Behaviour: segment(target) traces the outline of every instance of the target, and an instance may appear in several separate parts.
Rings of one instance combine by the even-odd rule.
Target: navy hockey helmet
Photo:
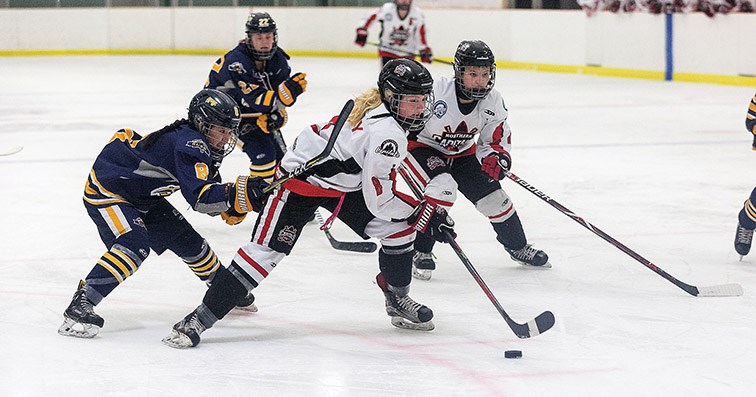
[[[432,104],[434,100],[433,91],[433,78],[427,69],[417,61],[410,59],[394,59],[387,62],[383,67],[379,75],[378,84],[379,93],[383,102],[396,121],[406,130],[412,132],[420,131],[432,114]],[[405,97],[412,95],[422,95],[422,111],[418,108],[416,113],[408,110],[413,106],[417,107],[416,101],[409,100]]]
[[[216,161],[220,161],[228,154],[232,151],[235,146],[239,126],[241,119],[241,115],[240,110],[234,99],[227,94],[221,91],[213,89],[203,89],[192,98],[188,110],[188,117],[191,124],[206,138],[211,154],[211,158]],[[212,142],[218,138],[211,137],[211,130],[213,126],[231,129],[230,138],[215,144]]]
[[[494,55],[488,45],[482,41],[476,40],[469,41],[465,40],[459,44],[455,53],[454,60],[455,80],[458,91],[465,99],[480,100],[484,98],[493,88],[495,84],[495,80],[496,68]],[[487,67],[489,70],[488,83],[483,87],[466,87],[461,76],[468,66]]]
[[[405,1],[394,0],[394,4],[395,3],[398,10],[409,10],[411,6],[413,0]]]
[[[247,47],[253,55],[256,60],[268,60],[272,58],[277,49],[278,36],[276,23],[268,12],[254,12],[249,15],[246,24],[246,43]],[[252,40],[252,34],[262,34],[264,33],[273,33],[273,39],[272,48],[265,50],[259,50],[254,47]]]

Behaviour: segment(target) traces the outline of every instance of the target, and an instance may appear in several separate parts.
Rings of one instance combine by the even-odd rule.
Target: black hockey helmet
[[[400,4],[398,0],[394,0],[394,4],[395,3],[398,10],[409,10],[411,6],[412,2],[412,0],[410,0],[406,3],[402,3]]]
[[[221,91],[213,89],[203,89],[192,98],[188,110],[188,117],[191,124],[206,138],[211,154],[211,158],[216,161],[221,161],[226,155],[232,151],[235,145],[241,118],[240,110],[234,99],[227,94]],[[211,144],[210,131],[213,126],[223,127],[231,129],[231,138],[219,147],[216,147]]]
[[[493,53],[487,44],[482,41],[476,40],[466,40],[459,44],[455,53],[454,60],[455,80],[458,91],[465,99],[480,100],[484,98],[493,88],[495,84],[496,65]],[[471,88],[465,87],[462,78],[462,74],[468,66],[489,67],[489,79],[487,85],[482,88]]]
[[[277,49],[278,36],[276,23],[268,12],[254,12],[249,15],[246,24],[246,43],[247,47],[253,55],[256,60],[267,60],[272,58]],[[273,44],[270,50],[266,51],[260,51],[255,48],[252,42],[252,34],[271,33],[273,34]]]
[[[434,100],[433,91],[433,78],[427,69],[417,61],[410,59],[394,59],[387,62],[383,67],[379,75],[378,84],[379,93],[383,102],[396,121],[406,130],[412,132],[420,131],[432,114],[431,106]],[[424,109],[421,114],[409,115],[400,115],[400,105],[405,100],[405,95],[424,95]]]

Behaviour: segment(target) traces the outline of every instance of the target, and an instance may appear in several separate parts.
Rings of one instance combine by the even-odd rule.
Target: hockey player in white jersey
[[[408,294],[411,280],[411,262],[416,232],[424,232],[442,241],[445,229],[452,231],[453,223],[444,210],[431,201],[419,202],[395,190],[396,171],[407,154],[407,133],[420,130],[430,116],[433,81],[428,71],[415,60],[399,59],[386,63],[379,76],[378,86],[360,95],[328,159],[312,168],[298,178],[289,180],[273,191],[254,228],[251,241],[239,249],[228,269],[222,267],[200,306],[173,327],[173,332],[162,341],[172,347],[181,348],[197,346],[202,332],[224,317],[233,308],[233,303],[259,285],[293,248],[305,223],[318,207],[326,208],[364,238],[373,237],[381,240],[382,247],[379,253],[379,274],[375,278],[385,297],[386,311],[394,325],[400,328],[429,331],[434,328],[431,309],[411,299]],[[297,168],[322,151],[333,131],[335,117],[331,122],[311,125],[300,134],[282,160],[279,176]]]
[[[426,35],[425,18],[420,8],[412,5],[412,0],[396,0],[384,4],[370,15],[362,20],[360,25],[357,29],[355,43],[360,46],[365,46],[368,36],[368,29],[376,19],[380,24],[379,43],[378,53],[383,64],[392,59],[401,58],[414,58],[413,54],[417,54],[423,63],[432,63],[432,51],[427,42]]]
[[[455,202],[457,189],[473,203],[478,211],[489,219],[499,241],[514,260],[524,265],[550,267],[547,254],[528,244],[518,215],[509,196],[503,190],[499,182],[511,167],[511,132],[507,120],[508,113],[500,93],[494,89],[496,68],[493,53],[483,41],[462,41],[456,51],[454,61],[455,79],[437,78],[434,84],[435,101],[433,107],[433,115],[421,131],[409,135],[409,154],[405,160],[401,171],[406,180],[424,193],[424,200],[449,208]],[[435,241],[431,238],[418,234],[413,259],[413,273],[416,278],[428,280],[435,265],[431,251]]]

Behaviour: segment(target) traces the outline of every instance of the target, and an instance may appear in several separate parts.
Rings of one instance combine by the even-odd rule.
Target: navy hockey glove
[[[263,189],[269,185],[266,181],[259,177],[252,177],[248,176],[238,176],[229,197],[232,201],[230,204],[232,209],[238,214],[244,214],[251,211],[260,212],[264,207],[267,200],[268,194],[263,193]]]
[[[431,63],[433,59],[433,55],[432,51],[430,47],[425,47],[424,49],[420,50],[418,55],[420,56],[421,60],[421,62],[426,63]]]
[[[277,91],[277,95],[282,104],[286,106],[290,106],[294,104],[298,96],[302,94],[306,90],[307,82],[305,73],[295,73],[293,76],[279,84]]]
[[[363,48],[366,43],[368,35],[368,30],[363,27],[359,27],[361,28],[357,28],[356,33],[355,43]]]
[[[445,234],[442,232],[445,230],[450,232],[456,238],[456,234],[453,229],[455,223],[448,214],[446,210],[431,201],[423,200],[415,209],[411,215],[407,218],[407,222],[419,233],[423,233],[439,242],[447,242]]]
[[[257,118],[256,123],[257,125],[264,133],[269,134],[273,131],[279,130],[287,123],[288,117],[287,113],[285,109],[275,111],[270,114],[265,114]]]
[[[511,168],[512,161],[510,155],[506,152],[494,152],[485,157],[482,162],[482,170],[492,178],[496,180],[500,180],[504,179]]]

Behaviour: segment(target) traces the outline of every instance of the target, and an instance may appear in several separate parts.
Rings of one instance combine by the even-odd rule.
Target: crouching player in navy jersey
[[[746,255],[750,252],[753,236],[754,229],[756,229],[756,188],[754,188],[749,197],[745,202],[743,207],[740,211],[738,217],[738,222],[734,244],[736,252],[742,257]],[[756,96],[755,94],[750,103],[747,113],[745,123],[746,128],[753,136],[752,150],[756,151]]]
[[[235,183],[222,183],[218,170],[222,160],[234,147],[240,118],[240,111],[234,100],[223,92],[205,89],[196,94],[190,102],[188,116],[144,137],[129,129],[119,130],[97,157],[85,185],[84,204],[89,215],[96,225],[107,250],[78,287],[69,306],[64,313],[64,322],[58,331],[61,335],[90,338],[97,334],[105,321],[92,309],[120,284],[136,272],[152,250],[159,255],[168,249],[178,255],[200,279],[211,285],[222,266],[212,249],[165,197],[179,190],[195,211],[215,216],[219,214],[224,218],[240,217],[251,210],[260,211],[267,197],[261,191],[267,184],[262,179],[245,176],[238,177]],[[235,303],[241,306],[253,306],[254,296],[239,296]]]
[[[326,208],[361,236],[379,238],[382,245],[379,255],[379,273],[376,280],[385,297],[385,307],[393,325],[402,328],[430,331],[434,328],[431,309],[411,299],[408,294],[411,280],[411,259],[416,231],[424,232],[443,240],[443,229],[452,230],[453,223],[444,210],[431,202],[419,202],[395,190],[396,171],[407,153],[407,132],[420,130],[430,115],[433,81],[428,71],[415,60],[399,59],[390,61],[383,67],[378,80],[378,89],[370,89],[356,98],[355,106],[342,130],[328,159],[273,191],[254,228],[251,241],[238,250],[228,269],[221,267],[213,284],[198,307],[174,326],[171,334],[162,341],[173,348],[195,347],[200,341],[200,334],[224,317],[233,308],[233,303],[259,285],[291,251],[308,219],[318,207]],[[281,162],[280,176],[302,165],[322,151],[333,131],[334,119],[327,123],[314,124],[302,131]]]

